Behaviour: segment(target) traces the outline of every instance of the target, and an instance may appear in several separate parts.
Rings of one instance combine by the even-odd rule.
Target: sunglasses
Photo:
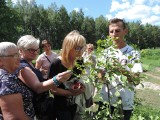
[[[75,46],[75,51],[79,52],[84,50],[84,45],[83,47],[81,46],[77,46],[76,48]]]
[[[113,33],[115,33],[113,32],[117,33],[121,31],[122,30],[113,30],[108,32]]]
[[[27,51],[28,51],[32,54],[39,53],[40,49],[39,48],[37,49],[27,49]]]

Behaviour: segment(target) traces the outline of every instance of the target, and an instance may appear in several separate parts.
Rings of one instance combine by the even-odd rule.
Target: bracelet
[[[54,76],[53,79],[54,84],[58,87],[60,84],[60,83],[56,78],[56,76]]]

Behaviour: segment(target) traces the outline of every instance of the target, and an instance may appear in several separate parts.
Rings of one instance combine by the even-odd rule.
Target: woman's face
[[[40,50],[39,47],[33,47],[28,49],[22,50],[21,49],[21,54],[23,58],[29,61],[35,60],[37,58],[37,54],[38,55]]]
[[[93,49],[93,47],[89,46],[87,46],[87,49],[88,53],[92,53]]]
[[[2,68],[3,68],[9,72],[10,73],[11,73],[15,72],[16,68],[17,70],[20,64],[20,56],[17,48],[15,48],[8,51],[9,54],[5,56],[0,58],[0,61],[3,66]]]
[[[75,47],[71,50],[69,54],[71,60],[72,58],[73,62],[75,59],[81,57],[84,51],[85,47],[83,46],[77,46]]]
[[[46,44],[43,46],[43,50],[46,52],[52,51],[51,50],[51,45],[50,44]]]

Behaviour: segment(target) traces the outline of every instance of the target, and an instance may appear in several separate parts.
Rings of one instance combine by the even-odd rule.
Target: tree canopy
[[[0,3],[0,29],[0,41],[8,41],[16,43],[19,37],[26,34],[30,34],[41,40],[46,39],[52,41],[53,45],[53,49],[60,49],[61,47],[62,41],[66,35],[68,33],[72,30],[77,30],[82,34],[84,35],[87,41],[87,43],[91,43],[95,44],[97,40],[106,38],[108,34],[108,19],[101,15],[98,17],[94,19],[93,17],[88,16],[84,16],[83,10],[82,9],[78,12],[74,10],[69,13],[63,5],[59,8],[57,7],[56,3],[52,3],[48,8],[44,8],[42,4],[38,6],[35,1],[36,0],[32,0],[29,2],[26,0],[20,0],[15,4],[12,3],[11,0],[1,0]],[[132,22],[128,22],[128,27],[129,31],[126,37],[126,41],[130,44],[136,44],[140,49],[151,48],[155,48],[160,47],[160,43],[158,41],[160,38],[160,26],[155,26],[150,24],[146,24],[146,25],[141,24],[141,21],[136,21]]]

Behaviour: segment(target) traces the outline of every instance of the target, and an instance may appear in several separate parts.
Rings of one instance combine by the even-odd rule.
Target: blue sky
[[[160,0],[36,0],[36,3],[39,5],[43,5],[44,7],[48,7],[50,4],[55,2],[58,7],[58,9],[61,5],[65,6],[65,7],[69,13],[73,10],[74,10],[78,11],[81,7],[83,11],[85,16],[89,16],[95,18],[99,17],[101,15],[109,19],[114,17],[123,18],[127,21],[134,21],[141,20],[142,24],[151,23],[149,24],[155,25],[159,25],[160,27]],[[17,1],[15,0],[11,0],[15,2]],[[27,0],[29,1],[31,0]]]
[[[41,4],[46,7],[52,3],[54,3],[54,1],[59,8],[61,5],[65,6],[65,7],[69,13],[73,10],[79,11],[79,10],[81,7],[83,11],[85,16],[89,16],[95,18],[101,16],[99,15],[103,15],[105,16],[107,12],[108,10],[109,12],[109,7],[111,3],[110,1],[106,0],[36,0],[37,5],[38,4]]]

